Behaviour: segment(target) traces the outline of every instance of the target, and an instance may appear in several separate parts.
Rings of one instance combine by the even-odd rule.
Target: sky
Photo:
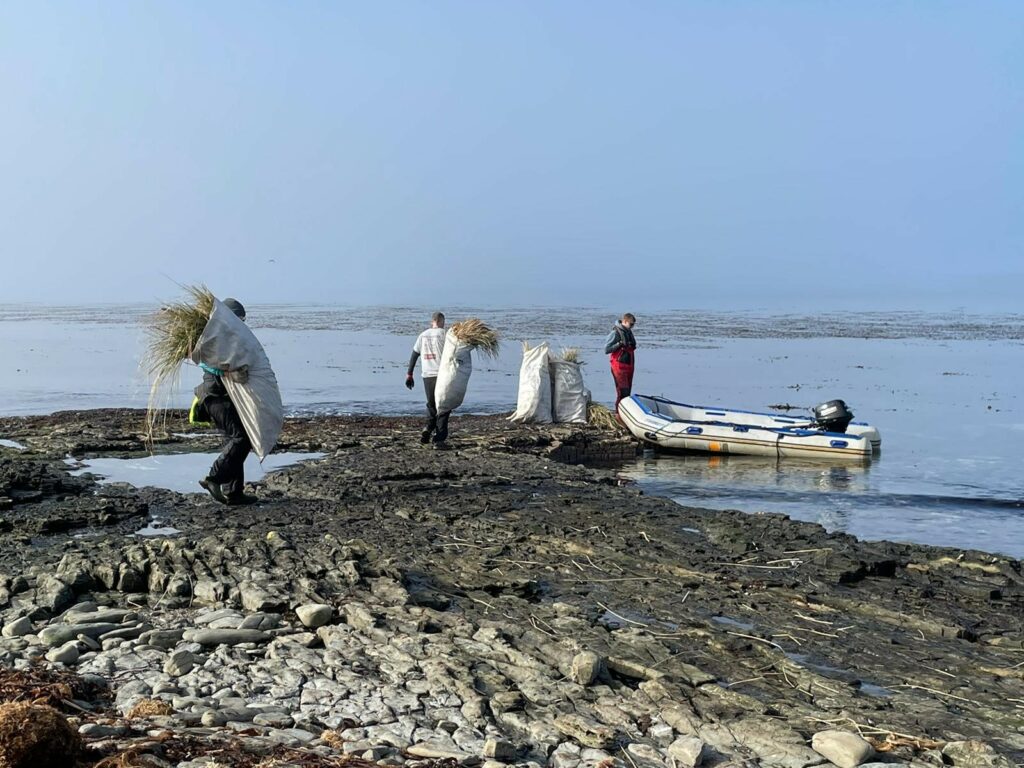
[[[467,2],[90,2],[4,2],[0,12],[0,302],[81,303],[160,300],[180,295],[178,284],[201,283],[250,303],[286,303],[667,308],[915,308],[1020,311],[1024,272],[1024,2],[866,1],[605,2],[598,0]]]

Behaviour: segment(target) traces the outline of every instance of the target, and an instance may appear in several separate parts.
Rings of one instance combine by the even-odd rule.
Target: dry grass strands
[[[153,717],[168,716],[173,714],[173,708],[166,702],[153,699],[144,699],[134,706],[127,715],[127,719],[149,718]]]
[[[883,738],[868,735],[863,737],[875,748],[876,752],[883,753],[890,752],[903,747],[908,747],[918,752],[929,750],[941,749],[947,742],[935,740],[925,737],[918,737],[900,736],[890,733]]]
[[[40,705],[47,705],[58,709],[65,708],[65,703],[73,699],[90,700],[106,697],[110,692],[88,683],[77,675],[40,666],[34,666],[26,670],[16,670],[0,666],[0,702],[28,702]]]
[[[462,342],[492,358],[497,358],[499,351],[500,345],[497,333],[477,318],[470,318],[451,325],[451,332]]]
[[[337,730],[326,730],[320,734],[321,741],[326,745],[338,751],[342,751],[345,743],[345,740]]]
[[[144,362],[147,371],[155,380],[166,380],[178,372],[180,364],[190,356],[205,327],[213,308],[214,296],[204,285],[185,287],[192,300],[175,302],[166,305],[147,319],[146,330],[148,341],[147,352]]]
[[[0,704],[0,765],[4,768],[67,768],[76,764],[81,750],[81,741],[78,733],[59,712],[50,707],[24,703]]]
[[[597,403],[590,403],[588,407],[588,423],[600,429],[619,432],[624,431],[624,427],[618,420],[615,414],[605,406]]]
[[[580,349],[577,347],[563,347],[560,352],[560,356],[563,361],[580,365],[585,365],[586,363],[582,359]]]
[[[145,326],[147,345],[142,365],[151,380],[151,385],[147,413],[147,435],[151,440],[159,414],[166,409],[161,405],[167,401],[177,384],[181,364],[190,357],[204,330],[213,308],[214,296],[204,285],[184,287],[190,299],[167,304],[146,319]]]

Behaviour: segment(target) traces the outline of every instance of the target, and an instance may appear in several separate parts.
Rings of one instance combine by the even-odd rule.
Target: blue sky
[[[814,307],[1019,309],[1024,276],[1024,2],[575,2],[135,2],[9,3],[0,8],[0,302],[148,301],[176,295],[175,282],[207,282],[216,292],[261,302],[630,306],[641,311],[659,307]]]

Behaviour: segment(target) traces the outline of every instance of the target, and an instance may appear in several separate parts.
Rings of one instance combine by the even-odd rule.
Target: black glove
[[[412,373],[406,375],[405,385],[407,389],[412,390],[414,387],[414,378]]]

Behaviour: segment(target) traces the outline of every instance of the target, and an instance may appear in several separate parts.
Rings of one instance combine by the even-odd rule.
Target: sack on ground
[[[590,401],[590,392],[585,388],[581,363],[554,359],[550,362],[550,376],[552,384],[552,406],[553,418],[556,423],[586,423],[588,406]]]
[[[248,367],[248,381],[244,384],[237,383],[229,376],[223,377],[225,388],[240,417],[255,452],[261,461],[272,451],[280,434],[284,420],[283,407],[277,380],[264,349],[249,327],[219,300],[214,300],[213,310],[190,359],[197,364],[201,362],[222,370],[236,370],[244,366]]]
[[[524,342],[523,349],[523,359],[520,370],[517,409],[509,420],[517,422],[552,423],[552,386],[549,365],[550,351],[547,343],[531,348]]]
[[[472,369],[471,346],[461,341],[450,328],[446,334],[445,341],[436,382],[435,399],[437,410],[441,413],[449,413],[459,407],[464,402]]]

